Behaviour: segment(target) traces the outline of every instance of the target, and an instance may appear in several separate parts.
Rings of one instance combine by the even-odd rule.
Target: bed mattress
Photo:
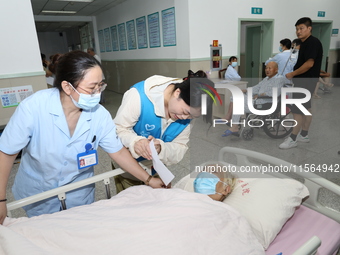
[[[287,255],[292,254],[302,245],[307,241],[314,236],[318,236],[321,240],[321,246],[319,247],[317,255],[329,255],[333,254],[335,255],[340,245],[340,224],[333,220],[313,210],[301,205],[295,212],[292,218],[287,221],[278,235],[267,249],[266,255],[275,255],[282,252],[282,255]]]

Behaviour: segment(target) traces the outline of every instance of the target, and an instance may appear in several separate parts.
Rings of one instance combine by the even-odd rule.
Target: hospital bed
[[[223,203],[214,201],[204,195],[191,192],[195,173],[190,174],[182,179],[171,190],[153,189],[144,185],[130,188],[109,199],[97,201],[91,205],[80,206],[49,215],[43,215],[31,218],[6,219],[4,226],[0,226],[0,254],[23,254],[47,254],[58,254],[63,249],[63,254],[93,254],[92,247],[100,254],[159,254],[227,254],[306,255],[310,254],[325,255],[336,255],[340,245],[340,213],[324,206],[318,202],[318,195],[322,187],[340,197],[340,186],[314,174],[299,168],[295,173],[287,172],[288,176],[282,172],[262,173],[266,166],[279,166],[285,170],[296,166],[282,160],[263,154],[238,148],[224,147],[219,151],[219,159],[238,171],[246,165],[249,169],[256,169],[256,173],[247,173],[243,176],[238,172],[238,183],[234,190]],[[106,186],[108,199],[111,195],[109,191],[110,178],[123,172],[120,168],[99,175],[24,199],[7,204],[9,215],[12,210],[57,195],[63,205],[69,191],[102,180]],[[235,251],[234,249],[249,249],[253,251]],[[102,214],[107,208],[108,212]],[[243,248],[238,248],[237,243]],[[272,229],[275,224],[276,230]],[[96,243],[91,246],[92,241]]]

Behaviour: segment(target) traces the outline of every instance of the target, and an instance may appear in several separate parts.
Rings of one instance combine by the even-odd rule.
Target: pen
[[[94,143],[96,139],[96,135],[94,135],[94,136],[91,143],[92,145],[91,151],[92,150],[94,149]]]

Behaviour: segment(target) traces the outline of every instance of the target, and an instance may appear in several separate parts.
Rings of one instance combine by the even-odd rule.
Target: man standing
[[[296,27],[296,35],[302,41],[296,65],[294,67],[294,71],[286,74],[286,78],[291,79],[294,77],[294,81],[295,87],[300,87],[309,90],[312,96],[313,93],[320,74],[323,51],[321,42],[311,34],[312,28],[312,20],[308,17],[303,17],[298,20],[295,25]],[[297,124],[293,129],[291,135],[278,147],[282,149],[289,149],[297,146],[297,141],[308,143],[309,141],[308,132],[312,119],[312,115],[304,115],[296,105],[293,105],[291,110]],[[311,113],[311,99],[302,105]],[[305,96],[301,93],[293,93],[293,98],[302,98]]]

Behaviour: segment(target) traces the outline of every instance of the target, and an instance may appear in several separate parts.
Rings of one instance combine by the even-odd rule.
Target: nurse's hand
[[[150,140],[148,139],[142,139],[138,141],[137,141],[134,146],[134,151],[140,156],[144,157],[145,159],[152,160],[151,151],[149,146]]]
[[[5,202],[0,202],[0,224],[3,224],[4,219],[7,217],[7,207]]]
[[[154,177],[152,177],[149,182],[149,186],[151,186],[153,188],[166,188],[165,184],[163,182],[160,178]]]

